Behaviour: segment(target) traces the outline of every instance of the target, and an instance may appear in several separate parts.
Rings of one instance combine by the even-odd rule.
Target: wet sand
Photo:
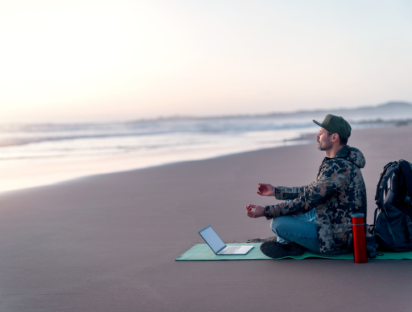
[[[211,224],[225,242],[244,242],[251,238],[272,236],[269,223],[265,218],[250,219],[245,216],[244,206],[249,203],[266,205],[277,202],[274,198],[260,197],[256,192],[258,181],[276,185],[299,186],[311,183],[325,154],[317,150],[314,140],[313,144],[269,149],[199,161],[186,162],[139,170],[94,176],[43,187],[5,193],[0,196],[0,311],[252,311],[407,311],[412,309],[409,292],[412,276],[411,261],[371,261],[367,264],[355,264],[351,261],[311,259],[307,260],[201,262],[174,262],[175,258],[197,243],[203,243],[197,231]],[[355,130],[348,144],[360,149],[366,157],[366,166],[363,172],[368,194],[368,221],[372,223],[375,189],[384,165],[389,161],[403,159],[412,160],[412,127]]]

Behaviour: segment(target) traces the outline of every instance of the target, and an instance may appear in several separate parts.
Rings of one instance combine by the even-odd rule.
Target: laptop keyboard
[[[229,246],[231,247],[228,247],[223,251],[219,254],[231,254],[235,252],[241,248],[241,246]]]

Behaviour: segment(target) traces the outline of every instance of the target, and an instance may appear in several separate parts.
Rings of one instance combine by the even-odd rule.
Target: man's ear
[[[333,143],[338,142],[339,142],[339,134],[335,133],[334,133],[332,137],[332,141]]]

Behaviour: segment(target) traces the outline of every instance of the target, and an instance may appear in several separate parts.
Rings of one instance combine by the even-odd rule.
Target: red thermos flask
[[[354,263],[366,263],[367,261],[366,235],[365,231],[365,227],[364,214],[360,213],[355,213],[351,215],[352,219],[353,238],[354,248]]]

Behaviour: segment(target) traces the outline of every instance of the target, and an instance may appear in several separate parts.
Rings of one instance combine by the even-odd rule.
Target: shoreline
[[[10,186],[10,180],[8,180],[8,187],[0,190],[0,196],[5,193],[59,184],[102,175],[119,173],[165,166],[181,163],[196,161],[201,161],[211,159],[264,150],[281,148],[290,146],[311,144],[309,139],[301,139],[302,136],[298,138],[279,142],[277,146],[265,147],[259,147],[255,149],[235,151],[222,154],[211,153],[210,155],[200,153],[196,151],[192,154],[187,154],[186,157],[178,155],[175,158],[165,162],[155,159],[143,159],[147,163],[140,166],[136,165],[136,159],[134,155],[107,157],[103,157],[90,160],[76,162],[68,161],[66,165],[73,168],[73,172],[62,176],[60,175],[47,177],[44,181],[40,180],[36,177],[31,181],[29,176],[26,182],[21,186]],[[48,171],[59,170],[56,168],[62,164],[59,160],[55,165],[53,160],[48,160],[45,162],[50,162]],[[99,168],[95,168],[91,170],[86,168],[90,163],[100,163]],[[113,169],[102,169],[106,165],[111,165]],[[77,171],[84,169],[84,172]],[[19,179],[25,179],[23,177]]]
[[[240,144],[236,140],[229,145],[203,146],[202,145],[174,147],[169,150],[161,151],[156,150],[134,151],[110,155],[97,155],[93,157],[69,157],[9,160],[0,161],[0,194],[23,189],[32,188],[54,184],[95,175],[128,171],[188,161],[203,160],[272,148],[277,148],[295,145],[310,144],[314,139],[316,132],[294,132],[294,137],[290,138],[290,133],[286,134],[278,133],[278,139],[270,140],[266,133],[262,141],[257,140],[247,143]],[[354,129],[354,131],[361,131],[372,128]]]

